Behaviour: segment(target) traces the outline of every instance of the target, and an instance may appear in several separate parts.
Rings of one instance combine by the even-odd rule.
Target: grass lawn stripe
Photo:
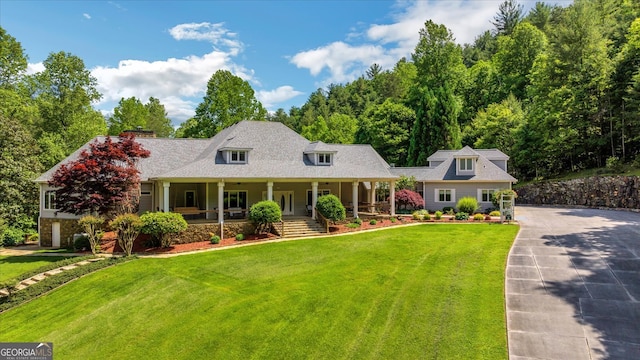
[[[89,275],[43,297],[0,315],[2,341],[54,341],[57,357],[73,359],[104,357],[123,359],[153,358],[158,359],[221,358],[229,359],[296,358],[412,359],[417,358],[507,358],[503,299],[504,267],[509,247],[517,231],[515,226],[489,225],[447,225],[406,227],[340,237],[268,244],[164,259],[140,259]]]

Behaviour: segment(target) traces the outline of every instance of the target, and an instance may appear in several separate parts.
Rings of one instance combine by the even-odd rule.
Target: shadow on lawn
[[[628,212],[587,209],[568,209],[558,213],[562,216],[575,217],[604,217],[610,222],[610,226],[587,229],[586,231],[561,235],[543,235],[543,239],[547,240],[546,245],[563,247],[567,253],[573,266],[577,272],[576,276],[564,281],[544,281],[545,289],[551,294],[563,300],[574,307],[574,314],[587,328],[587,334],[592,352],[602,358],[611,359],[640,359],[640,289],[640,214]]]

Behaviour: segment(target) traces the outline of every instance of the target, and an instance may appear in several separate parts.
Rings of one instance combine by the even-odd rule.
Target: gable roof
[[[510,159],[507,155],[496,149],[472,149],[468,146],[460,150],[440,150],[428,157],[428,161],[433,162],[442,162],[434,167],[429,167],[391,168],[391,172],[397,175],[414,176],[417,181],[423,182],[456,181],[491,182],[517,182],[515,178],[503,170],[490,160],[506,160]],[[475,164],[475,173],[472,175],[456,175],[456,158],[464,157],[477,156],[477,161]]]
[[[389,170],[389,166],[370,145],[348,145],[336,144],[312,143],[281,123],[262,121],[243,121],[222,130],[211,139],[136,138],[143,147],[151,152],[151,157],[140,160],[138,165],[142,181],[152,180],[195,181],[223,179],[341,179],[345,178],[374,179],[397,179]],[[304,154],[309,148],[335,153],[332,166],[315,166]],[[225,162],[222,153],[226,149],[250,149],[247,164],[229,164]],[[38,177],[37,182],[47,182],[60,164]],[[76,159],[82,150],[88,148],[88,143],[61,163]],[[93,140],[103,141],[104,137],[99,137]]]

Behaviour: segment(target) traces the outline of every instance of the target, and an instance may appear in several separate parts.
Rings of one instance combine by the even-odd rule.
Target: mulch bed
[[[175,244],[168,248],[156,247],[147,247],[145,244],[149,239],[148,235],[140,235],[134,243],[133,249],[133,253],[142,254],[167,254],[178,253],[224,247],[235,246],[248,243],[262,242],[279,238],[275,235],[271,234],[260,234],[258,235],[245,235],[245,240],[239,241],[234,238],[229,238],[221,239],[218,244],[212,244],[208,241],[197,242],[184,244]],[[377,220],[376,224],[372,225],[367,221],[363,220],[362,224],[358,227],[353,228],[347,227],[347,222],[342,223],[330,226],[330,234],[350,233],[357,232],[364,230],[391,227],[416,222],[409,216],[399,216],[397,221],[393,222],[387,219]],[[101,242],[101,252],[111,254],[123,253],[123,251],[117,242],[115,232],[106,232]],[[444,217],[443,219],[435,222],[455,222]]]
[[[277,238],[277,236],[272,234],[261,234],[259,235],[245,235],[245,240],[238,241],[234,238],[229,238],[221,239],[218,244],[212,244],[208,241],[196,242],[184,244],[175,244],[168,248],[156,247],[148,247],[144,244],[150,239],[145,235],[140,235],[134,242],[133,253],[140,254],[166,254],[177,253],[223,247],[234,246],[247,243],[262,242],[268,240]],[[116,254],[124,252],[117,242],[115,232],[106,232],[101,242],[101,253]]]

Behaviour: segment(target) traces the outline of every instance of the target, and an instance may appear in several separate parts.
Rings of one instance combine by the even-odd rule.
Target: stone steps
[[[100,257],[98,258],[94,258],[83,261],[73,264],[61,267],[38,274],[31,277],[23,280],[18,284],[14,287],[15,291],[19,291],[45,279],[45,278],[59,274],[67,270],[75,269],[79,266],[87,265],[93,262],[104,260],[104,258]],[[8,289],[4,288],[0,290],[0,297],[9,296],[10,293]]]
[[[285,221],[284,226],[284,230],[285,238],[287,238],[313,236],[325,235],[326,233],[324,228],[314,220],[308,219],[310,220],[293,220]]]

